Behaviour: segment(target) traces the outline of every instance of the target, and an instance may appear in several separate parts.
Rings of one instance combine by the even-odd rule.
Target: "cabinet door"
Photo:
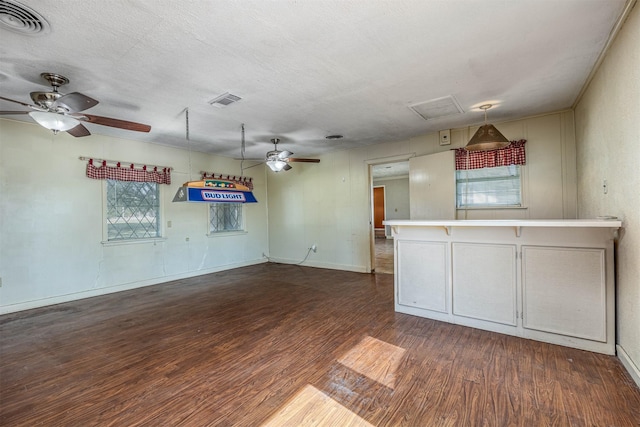
[[[443,242],[409,241],[398,240],[397,245],[397,285],[397,302],[401,305],[444,313],[447,312],[447,286],[448,282],[447,253],[448,244]]]
[[[453,150],[430,155],[411,158],[409,162],[410,174],[410,219],[417,220],[455,219],[456,211],[455,159]]]
[[[496,244],[460,243],[452,243],[453,257],[453,313],[456,315],[513,326],[517,326],[516,311],[516,245]]]
[[[606,326],[606,315],[607,311],[605,265],[605,249],[522,246],[523,258],[522,268],[523,280],[524,327],[530,329],[603,342],[607,341]]]

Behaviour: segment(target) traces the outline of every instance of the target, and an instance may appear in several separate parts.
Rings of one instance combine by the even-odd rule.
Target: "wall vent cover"
[[[464,113],[464,112],[453,95],[448,96],[431,100],[409,105],[409,108],[424,119],[428,120],[436,118],[460,114]]]
[[[227,92],[215,98],[208,103],[213,106],[219,108],[223,108],[242,99],[241,97],[231,94]]]
[[[17,33],[34,36],[48,34],[50,31],[50,25],[39,13],[30,8],[12,0],[0,0],[0,24],[4,28]]]

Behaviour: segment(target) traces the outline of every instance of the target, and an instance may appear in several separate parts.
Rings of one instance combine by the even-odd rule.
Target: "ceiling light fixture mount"
[[[509,140],[505,137],[492,125],[487,123],[487,110],[494,106],[491,104],[485,104],[478,107],[482,110],[484,110],[485,122],[476,132],[465,147],[465,150],[470,151],[485,151],[503,148],[509,145]]]

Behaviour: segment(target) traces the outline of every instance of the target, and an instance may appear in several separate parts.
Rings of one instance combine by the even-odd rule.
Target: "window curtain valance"
[[[212,173],[202,172],[202,179],[217,179],[230,181],[248,187],[252,192],[254,187],[253,185],[252,178],[248,177],[227,175]]]
[[[468,151],[463,148],[455,149],[455,162],[456,170],[463,170],[515,165],[526,165],[525,142],[525,138],[517,141],[511,141],[508,146],[500,149],[485,151]]]
[[[137,167],[132,163],[128,166],[122,167],[120,162],[116,162],[116,166],[108,166],[106,160],[102,160],[100,166],[95,166],[94,159],[88,159],[86,170],[86,177],[94,179],[110,179],[122,181],[149,182],[153,182],[161,184],[171,184],[171,167],[150,166],[144,165]]]

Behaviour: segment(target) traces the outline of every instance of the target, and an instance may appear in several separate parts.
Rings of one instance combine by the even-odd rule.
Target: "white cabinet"
[[[391,227],[395,243],[395,311],[429,318],[607,354],[615,354],[615,311],[613,242],[616,231],[622,224],[618,221],[557,220],[553,221],[386,221]]]
[[[442,313],[447,313],[447,291],[449,279],[447,256],[448,246],[443,242],[430,242],[400,241],[397,247],[397,260],[399,280],[407,285],[397,290],[397,302],[406,307],[410,307]]]
[[[606,249],[588,249],[561,247],[546,247],[524,246],[522,250],[523,256],[522,266],[523,270],[522,284],[523,288],[523,328],[581,338],[606,343],[607,300],[605,255]]]
[[[454,315],[492,322],[516,327],[516,245],[453,242],[452,246],[453,272],[453,304],[452,311]]]

